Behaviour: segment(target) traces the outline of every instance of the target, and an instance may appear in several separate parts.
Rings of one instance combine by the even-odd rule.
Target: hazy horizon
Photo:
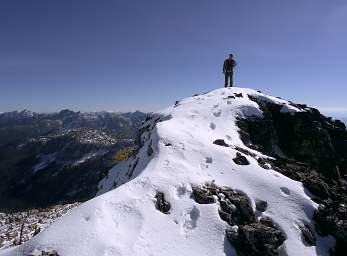
[[[343,122],[347,125],[347,111],[340,111],[342,110],[334,111],[330,110],[332,109],[328,109],[326,110],[317,108],[320,112],[322,114],[326,116],[334,118],[334,119],[339,120]],[[123,113],[141,111],[139,112],[149,113],[154,111],[146,111],[139,109],[131,111],[126,111],[108,110],[104,110],[86,111],[80,110],[68,109],[75,112],[90,113],[100,112],[119,113]],[[64,110],[67,108],[62,108],[54,111],[34,111],[30,109],[15,109],[11,111],[0,111],[0,114],[7,112],[18,111],[18,112],[26,110],[41,114],[47,114],[56,113],[60,111]]]

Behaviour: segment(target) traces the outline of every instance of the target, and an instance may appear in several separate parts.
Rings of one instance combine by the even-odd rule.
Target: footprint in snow
[[[184,197],[188,192],[188,190],[187,186],[186,186],[182,184],[181,184],[175,189],[177,190],[176,193],[177,197],[180,198]]]
[[[90,219],[90,216],[84,216],[83,218],[87,223]]]
[[[213,105],[213,108],[215,108],[219,107],[218,103],[217,105]]]
[[[230,135],[226,135],[226,137],[230,142],[232,139]]]
[[[219,112],[215,112],[212,114],[216,117],[220,117],[221,113],[221,111],[217,111]]]
[[[212,121],[210,124],[210,127],[213,131],[216,127],[216,126]]]
[[[207,164],[211,164],[213,161],[212,157],[206,157],[205,163],[206,162]]]
[[[290,195],[290,190],[286,187],[281,187],[280,189],[283,195],[286,196]]]
[[[274,173],[272,174],[276,177],[280,177],[280,175],[276,173]]]
[[[231,101],[227,101],[227,104],[232,104],[232,102]]]
[[[187,233],[197,227],[197,223],[200,216],[200,212],[198,208],[195,205],[194,207],[188,210],[184,213],[184,218],[183,227],[184,233]]]

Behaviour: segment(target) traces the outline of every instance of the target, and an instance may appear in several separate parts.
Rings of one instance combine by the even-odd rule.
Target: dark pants
[[[233,72],[225,72],[225,87],[228,87],[228,79],[230,82],[229,87],[232,87],[233,85]]]

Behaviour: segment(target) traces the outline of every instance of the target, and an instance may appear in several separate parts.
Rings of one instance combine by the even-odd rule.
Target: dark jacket
[[[236,61],[233,59],[229,59],[229,58],[225,60],[223,66],[223,73],[227,73],[226,72],[228,73],[233,72],[233,68],[237,65]]]

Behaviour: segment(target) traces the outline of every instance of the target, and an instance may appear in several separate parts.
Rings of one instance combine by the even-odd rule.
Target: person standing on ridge
[[[223,68],[223,73],[225,76],[225,87],[228,87],[228,81],[230,78],[230,82],[229,87],[232,87],[233,85],[233,69],[237,64],[235,60],[233,58],[233,54],[229,54],[229,58],[228,58],[224,61]]]

